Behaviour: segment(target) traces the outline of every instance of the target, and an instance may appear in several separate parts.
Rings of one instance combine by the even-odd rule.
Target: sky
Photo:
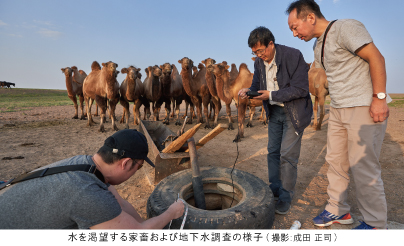
[[[258,26],[264,26],[270,29],[275,37],[275,42],[299,49],[308,63],[314,60],[313,49],[314,39],[306,43],[293,36],[287,24],[288,16],[284,13],[292,0],[240,0],[153,0],[111,1],[71,0],[65,1],[49,0],[0,0],[0,81],[14,82],[18,88],[65,89],[65,77],[60,68],[75,66],[89,74],[93,60],[101,63],[111,61],[118,63],[118,70],[133,65],[142,69],[142,79],[146,78],[144,69],[149,66],[173,63],[180,69],[178,60],[188,56],[196,65],[206,58],[212,58],[219,62],[225,61],[237,64],[246,63],[252,73],[253,65],[251,51],[247,43],[249,33]],[[364,24],[386,61],[387,93],[404,93],[401,72],[404,68],[403,35],[400,17],[404,8],[404,0],[317,0],[322,12],[327,20],[342,19],[356,19]],[[117,78],[120,83],[124,80],[125,75],[120,73]]]

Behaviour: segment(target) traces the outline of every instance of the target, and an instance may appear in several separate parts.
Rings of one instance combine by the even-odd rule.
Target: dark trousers
[[[273,105],[269,105],[270,115],[268,123],[268,145],[267,149],[268,151],[267,158],[270,187],[275,196],[279,196],[279,200],[291,203],[294,193],[297,176],[297,167],[301,146],[301,141],[303,133],[297,134],[296,133],[288,113],[287,113],[286,108]]]

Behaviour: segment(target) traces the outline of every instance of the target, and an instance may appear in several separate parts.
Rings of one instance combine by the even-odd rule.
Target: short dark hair
[[[100,148],[97,153],[98,154],[99,154],[103,161],[108,164],[113,164],[115,162],[125,158],[120,155],[113,153],[112,152],[102,148]]]
[[[261,26],[254,29],[254,30],[250,32],[250,35],[248,39],[248,44],[250,48],[253,48],[259,41],[261,45],[268,46],[268,45],[271,41],[274,43],[275,43],[275,39],[273,34],[272,33],[268,28]]]
[[[288,8],[286,12],[288,14],[290,14],[295,8],[297,13],[297,18],[302,19],[304,18],[311,13],[313,13],[319,18],[324,18],[323,14],[321,13],[319,5],[313,0],[299,0],[291,3]]]
[[[111,152],[105,149],[102,149],[102,148],[98,150],[97,154],[99,154],[102,159],[105,163],[110,165],[117,161],[118,161],[124,158],[129,158],[127,157],[122,157],[122,156]],[[136,163],[136,159],[132,159],[133,161],[132,165],[130,169],[134,168],[137,162]]]

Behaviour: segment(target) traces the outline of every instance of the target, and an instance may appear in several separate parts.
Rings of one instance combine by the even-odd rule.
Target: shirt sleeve
[[[373,41],[369,33],[365,27],[362,23],[356,20],[350,20],[344,22],[340,29],[340,33],[338,42],[339,42],[341,47],[346,49],[353,53],[358,49],[364,45],[373,42]]]
[[[118,216],[122,211],[121,207],[115,197],[111,192],[107,190],[95,183],[89,185],[76,194],[76,197],[73,209],[71,211],[71,219],[77,223],[79,229],[87,229],[93,226],[110,220]]]

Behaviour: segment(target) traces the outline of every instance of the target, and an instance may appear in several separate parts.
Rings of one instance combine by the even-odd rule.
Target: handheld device
[[[254,97],[262,95],[262,93],[258,93],[257,91],[249,91],[245,93],[247,94],[246,95],[251,99]]]

